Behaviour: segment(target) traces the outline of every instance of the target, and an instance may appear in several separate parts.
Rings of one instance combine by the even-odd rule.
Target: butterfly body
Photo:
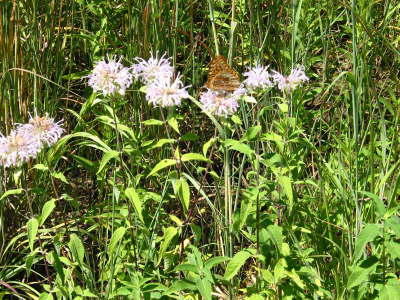
[[[240,85],[240,78],[238,73],[232,68],[228,64],[225,58],[221,55],[217,55],[211,62],[208,74],[207,82],[205,84],[206,87],[214,91],[222,94],[231,93],[235,91]]]

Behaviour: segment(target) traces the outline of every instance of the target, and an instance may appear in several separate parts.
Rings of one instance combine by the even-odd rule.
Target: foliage
[[[399,51],[400,5],[393,1],[283,1],[234,1],[69,0],[63,1],[7,0],[0,3],[0,84],[0,130],[8,134],[13,124],[26,122],[30,113],[49,114],[62,122],[67,133],[52,147],[41,153],[36,160],[22,166],[0,169],[0,299],[16,296],[23,299],[394,299],[400,294],[399,273],[400,246],[399,183]],[[183,100],[180,107],[155,108],[146,101],[141,85],[137,80],[123,96],[107,97],[95,92],[85,83],[93,65],[108,54],[122,55],[124,65],[132,64],[136,57],[148,58],[150,53],[167,54],[189,88],[190,99]],[[302,64],[310,80],[291,94],[274,88],[252,94],[256,100],[242,101],[234,116],[217,118],[202,110],[197,98],[206,79],[208,61],[220,51],[241,75],[258,62],[287,75],[295,65]]]

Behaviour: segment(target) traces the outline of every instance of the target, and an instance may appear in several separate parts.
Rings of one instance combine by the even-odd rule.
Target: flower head
[[[41,144],[38,140],[27,134],[26,135],[24,131],[20,132],[16,130],[13,130],[8,137],[0,136],[0,165],[4,165],[5,167],[16,166],[20,165],[28,160],[37,156],[41,149]]]
[[[275,73],[272,75],[274,83],[278,85],[278,88],[282,91],[290,92],[296,89],[297,87],[298,86],[304,82],[309,80],[309,79],[305,74],[304,69],[305,68],[301,66],[296,68],[295,68],[291,71],[290,75],[286,77],[276,71],[272,71]]]
[[[147,61],[142,58],[136,58],[137,64],[133,65],[132,69],[133,69],[134,76],[138,79],[142,79],[145,84],[150,84],[157,80],[158,81],[169,81],[172,77],[174,72],[174,68],[170,64],[169,58],[164,58],[165,54],[158,59],[157,56],[153,57],[153,54]]]
[[[270,75],[268,71],[267,70],[268,67],[264,67],[260,65],[257,65],[253,68],[249,69],[249,71],[242,74],[247,77],[244,81],[244,83],[249,90],[265,89],[273,86],[273,84],[270,80]]]
[[[180,105],[182,99],[190,97],[187,91],[187,87],[184,87],[179,75],[175,80],[170,79],[168,80],[157,80],[151,83],[147,86],[146,95],[146,100],[155,106],[166,107],[177,105]]]
[[[205,92],[200,95],[200,101],[203,105],[205,110],[217,116],[227,116],[231,115],[237,111],[238,105],[238,101],[240,98],[246,91],[244,88],[238,88],[234,93],[226,95],[221,94],[209,89]]]
[[[92,72],[88,77],[89,79],[88,84],[92,87],[94,91],[101,91],[104,96],[117,94],[124,95],[127,88],[132,84],[132,80],[133,76],[131,72],[130,68],[124,67],[120,62],[122,58],[117,59],[113,57],[109,57],[107,62],[104,60],[97,62]]]
[[[53,118],[49,118],[47,114],[43,117],[39,117],[37,116],[30,119],[28,124],[24,124],[17,127],[17,131],[26,135],[30,136],[44,145],[50,146],[56,143],[61,136],[64,130],[61,126],[61,121],[55,122]]]

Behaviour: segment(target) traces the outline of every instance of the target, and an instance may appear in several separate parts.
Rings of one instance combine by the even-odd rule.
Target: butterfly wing
[[[221,91],[232,92],[236,90],[240,86],[240,82],[239,75],[233,70],[224,70],[215,75],[210,84],[211,88],[215,91]]]
[[[238,73],[229,66],[226,60],[222,55],[218,55],[211,61],[209,69],[207,82],[204,84],[208,88],[217,91],[223,91],[232,92],[238,88],[240,84],[240,79]]]

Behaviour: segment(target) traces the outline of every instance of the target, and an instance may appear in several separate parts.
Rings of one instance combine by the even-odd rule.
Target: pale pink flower
[[[237,111],[238,105],[238,101],[243,94],[244,94],[246,90],[242,88],[238,88],[234,93],[226,95],[221,94],[209,89],[205,92],[200,95],[200,102],[202,103],[205,110],[217,116],[222,116],[226,117],[233,114]]]
[[[152,54],[151,56],[147,61],[142,58],[137,57],[136,60],[138,63],[133,65],[132,67],[134,75],[137,79],[141,79],[146,84],[150,84],[156,81],[165,81],[169,82],[173,75],[174,71],[173,67],[170,63],[170,58],[164,58],[165,54],[160,58],[157,58],[157,54],[154,58]]]
[[[187,90],[188,87],[184,87],[179,75],[175,80],[170,79],[168,80],[156,80],[149,84],[146,88],[146,100],[154,106],[167,107],[181,104],[181,100],[189,97]]]
[[[107,61],[103,60],[97,62],[91,74],[87,76],[89,79],[88,84],[92,87],[95,92],[101,92],[104,96],[117,94],[124,95],[126,90],[132,83],[133,76],[130,68],[124,67],[121,63],[122,56],[118,59],[112,57],[108,57]]]
[[[289,76],[284,76],[278,72],[277,71],[273,71],[273,75],[272,75],[274,83],[278,85],[278,87],[281,91],[290,92],[294,90],[300,85],[304,82],[309,80],[309,78],[305,75],[304,68],[305,67],[299,66],[301,67],[293,68]]]
[[[13,130],[8,137],[0,135],[0,165],[7,167],[14,166],[18,166],[22,164],[32,158],[35,158],[41,149],[41,143],[36,139],[32,136],[22,131]]]
[[[243,74],[246,78],[244,81],[244,83],[248,89],[253,90],[261,90],[266,89],[273,86],[273,84],[270,80],[271,76],[268,71],[267,68],[257,64],[254,68],[249,69],[249,71]]]
[[[17,128],[17,131],[24,134],[24,135],[28,135],[37,140],[42,144],[50,146],[56,143],[61,136],[65,130],[61,126],[61,121],[55,122],[53,118],[49,118],[47,114],[43,117],[39,117],[37,116],[33,118],[31,117],[28,124],[19,125]]]

